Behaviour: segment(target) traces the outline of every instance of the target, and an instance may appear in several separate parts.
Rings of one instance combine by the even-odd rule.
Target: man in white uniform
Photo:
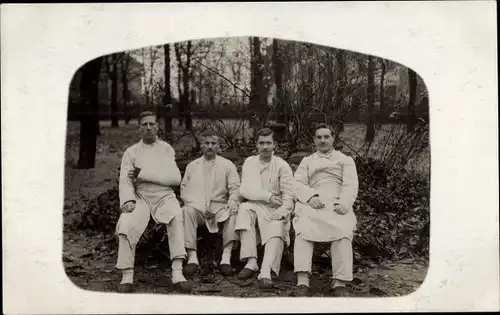
[[[264,255],[258,278],[262,289],[272,288],[271,270],[278,276],[284,247],[289,245],[290,214],[293,209],[294,196],[293,191],[293,173],[288,163],[279,157],[274,155],[275,144],[272,131],[266,128],[259,131],[257,135],[257,146],[259,155],[249,157],[245,160],[242,171],[242,180],[240,190],[241,195],[248,200],[240,205],[235,229],[240,232],[241,250],[239,259],[248,261],[236,278],[243,280],[252,277],[259,269],[257,262],[257,243],[259,239],[264,248]]]
[[[353,263],[352,240],[357,221],[352,208],[358,192],[358,178],[354,160],[333,148],[334,139],[332,130],[328,125],[320,124],[316,127],[314,142],[317,148],[316,152],[302,160],[294,175],[295,181],[295,193],[297,200],[294,211],[293,225],[295,232],[294,255],[294,268],[297,275],[297,283],[296,294],[302,296],[309,296],[309,276],[311,269],[314,242],[322,242],[331,243],[330,251],[332,262],[332,282],[331,286],[334,296],[348,296],[346,283],[353,280]]]
[[[184,271],[184,276],[191,276],[195,274],[199,264],[197,256],[197,228],[205,225],[210,233],[219,233],[219,225],[222,225],[223,254],[219,267],[222,275],[231,276],[233,269],[230,263],[232,249],[235,242],[239,239],[235,229],[236,216],[241,199],[239,194],[240,180],[236,166],[229,160],[218,155],[220,148],[219,139],[216,133],[212,131],[207,131],[202,135],[201,144],[203,156],[191,162],[187,166],[181,185],[181,197],[184,202],[183,212],[184,216],[184,236],[188,259]]]
[[[181,209],[172,187],[180,184],[181,178],[180,172],[175,161],[175,151],[169,144],[157,138],[158,126],[155,113],[149,112],[142,112],[138,118],[139,132],[142,138],[139,142],[128,148],[123,155],[120,172],[119,193],[120,204],[122,213],[116,227],[116,233],[119,239],[118,257],[116,267],[122,271],[122,280],[118,288],[119,292],[131,292],[133,288],[133,279],[136,245],[144,232],[151,216],[156,223],[165,224],[167,229],[168,242],[172,264],[172,282],[178,291],[185,293],[191,291],[191,283],[186,280],[182,273],[182,263],[186,256],[184,245],[183,218]]]

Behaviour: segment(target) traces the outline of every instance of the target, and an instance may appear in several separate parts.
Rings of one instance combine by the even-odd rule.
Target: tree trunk
[[[413,132],[416,122],[415,101],[416,97],[417,87],[417,74],[412,69],[408,68],[409,84],[409,98],[408,107],[407,126],[407,130],[411,132],[412,130]]]
[[[283,62],[280,49],[278,39],[273,39],[273,57],[275,79],[277,100],[277,104],[276,106],[278,114],[277,121],[279,123],[285,123],[287,115],[285,101],[284,97],[283,82]]]
[[[254,115],[251,120],[251,126],[255,131],[263,126],[267,107],[264,98],[263,93],[264,89],[263,82],[263,67],[262,58],[260,50],[260,37],[251,37],[251,45],[252,49],[251,54],[251,87],[250,104],[250,108]]]
[[[366,124],[366,132],[365,141],[369,142],[373,142],[375,136],[374,121],[373,117],[374,97],[374,63],[373,58],[370,54],[368,57],[368,78],[367,95],[367,99]]]
[[[386,64],[384,60],[381,60],[381,67],[380,86],[379,95],[380,109],[380,113],[384,114],[384,118],[385,118],[386,110],[384,89],[384,85],[386,70]]]
[[[338,65],[337,80],[337,92],[335,97],[336,113],[335,118],[336,116],[335,132],[336,136],[334,145],[338,144],[340,140],[338,136],[340,133],[344,131],[344,100],[346,84],[346,69],[344,51],[340,50],[337,50],[336,57]]]
[[[118,75],[117,71],[118,57],[116,53],[111,55],[111,66],[109,70],[109,76],[111,80],[111,98],[110,102],[111,116],[111,127],[115,128],[119,128],[118,117]]]
[[[176,43],[175,42],[174,47],[177,63],[177,69],[178,77],[177,81],[178,95],[178,111],[179,113],[178,118],[179,122],[179,126],[182,126],[184,123],[184,114],[185,110],[184,105],[182,101],[182,94],[183,96],[182,87],[182,61],[181,57],[180,46],[182,44]]]
[[[130,117],[128,109],[129,96],[128,77],[129,61],[129,57],[128,55],[124,53],[121,60],[121,67],[122,89],[122,98],[124,114],[125,122],[128,125],[130,121]]]
[[[182,73],[183,81],[183,94],[182,101],[185,112],[185,124],[186,130],[192,131],[192,121],[190,103],[189,97],[190,95],[190,86],[189,88],[190,72],[191,50],[192,44],[189,40],[187,44],[186,57],[186,62],[183,68],[183,75]]]
[[[172,101],[170,85],[170,45],[165,43],[164,47],[164,76],[165,80],[164,93],[164,126],[165,130],[164,135],[164,140],[170,141],[172,137],[172,122],[171,111]]]
[[[81,72],[80,93],[82,109],[80,119],[80,142],[78,166],[79,169],[95,168],[97,133],[97,128],[99,123],[98,116],[98,108],[99,104],[98,91],[98,84],[104,57],[100,57],[86,63],[83,67]]]

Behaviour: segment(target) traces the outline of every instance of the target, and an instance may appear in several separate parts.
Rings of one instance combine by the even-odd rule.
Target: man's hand
[[[128,213],[132,212],[135,208],[135,202],[133,201],[127,201],[121,208],[121,212],[124,213]]]
[[[273,206],[281,207],[280,206],[282,205],[282,201],[281,198],[278,197],[274,195],[272,195],[269,200],[269,203]]]
[[[314,209],[320,209],[324,207],[325,205],[320,199],[318,196],[313,196],[313,197],[309,199],[308,204]]]
[[[349,209],[347,209],[344,205],[340,204],[334,204],[334,211],[339,214],[344,215],[348,213]]]
[[[270,217],[271,220],[281,220],[285,219],[285,218],[287,214],[288,213],[283,210],[277,210],[273,212]]]
[[[137,168],[138,167],[134,168],[135,169],[129,171],[128,173],[128,177],[132,179],[136,179],[138,176],[141,170],[141,168]]]
[[[236,215],[238,212],[238,208],[239,208],[238,204],[234,200],[230,200],[228,203],[228,207],[230,211],[231,215]]]
[[[138,181],[138,176],[141,170],[141,168],[137,168],[137,167],[128,172],[128,177],[134,182],[132,183],[137,183]]]
[[[211,219],[215,218],[215,214],[209,211],[206,211],[205,214],[205,218],[208,220],[213,220]]]

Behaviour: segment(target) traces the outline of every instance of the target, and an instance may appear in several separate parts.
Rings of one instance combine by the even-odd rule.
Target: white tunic
[[[236,167],[231,161],[220,156],[218,156],[212,161],[207,161],[203,156],[189,163],[187,167],[181,183],[181,196],[185,205],[190,206],[203,213],[209,211],[215,215],[214,219],[205,221],[207,229],[212,233],[218,232],[218,227],[217,223],[226,221],[230,217],[230,212],[227,206],[227,201],[232,200],[239,203],[241,198],[239,193],[240,179]]]
[[[248,200],[240,206],[240,211],[244,208],[253,210],[257,215],[261,243],[264,244],[272,237],[282,237],[286,245],[289,245],[290,214],[293,209],[294,196],[293,191],[293,173],[288,163],[279,157],[273,156],[270,163],[262,163],[258,156],[251,156],[246,159],[243,165],[240,192],[242,196]],[[281,224],[273,224],[280,222],[269,219],[275,210],[285,213],[285,218]],[[273,194],[281,198],[283,202],[282,206],[278,207],[273,207],[269,202],[270,198]],[[244,222],[239,215],[236,224],[236,230],[248,229],[250,222]]]
[[[128,236],[132,243],[136,243],[144,231],[145,228],[144,223],[144,215],[143,211],[147,208],[155,222],[168,224],[176,215],[183,215],[174,192],[171,186],[176,186],[180,184],[181,178],[180,172],[175,161],[175,150],[167,143],[159,139],[152,144],[145,144],[142,140],[127,149],[123,156],[120,171],[119,194],[120,206],[131,200],[136,201],[136,210],[131,213],[122,213],[118,222],[116,230],[117,234],[124,234]],[[135,183],[128,177],[128,172],[136,167],[140,168],[141,170]]]
[[[343,238],[347,238],[352,241],[353,235],[357,222],[353,209],[353,204],[358,194],[358,178],[355,164],[353,159],[338,151],[333,150],[326,154],[316,152],[302,160],[294,175],[295,181],[295,192],[297,200],[294,211],[293,225],[296,235],[301,234],[305,240],[317,242],[329,242]],[[317,195],[326,206],[321,209],[313,209],[307,202],[313,195]],[[349,210],[347,214],[343,215],[337,213],[333,210],[335,202],[343,205]]]

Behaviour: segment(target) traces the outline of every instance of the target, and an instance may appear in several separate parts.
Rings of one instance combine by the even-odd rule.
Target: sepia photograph
[[[2,258],[3,314],[303,313],[481,311],[500,311],[498,137],[498,81],[496,1],[443,1],[160,3],[3,4],[1,8],[2,42]]]
[[[393,297],[411,294],[424,282],[429,264],[430,218],[430,183],[431,157],[429,135],[429,95],[425,82],[416,71],[396,61],[339,48],[267,37],[221,37],[166,43],[103,55],[82,64],[74,74],[68,89],[67,129],[65,148],[63,230],[62,260],[67,277],[81,289],[98,292],[180,294],[234,297]]]

